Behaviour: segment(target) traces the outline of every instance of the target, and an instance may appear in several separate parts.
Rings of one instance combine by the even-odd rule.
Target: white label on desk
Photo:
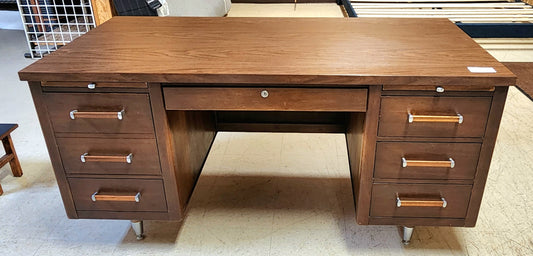
[[[492,67],[467,67],[470,72],[475,73],[496,73],[496,70]]]

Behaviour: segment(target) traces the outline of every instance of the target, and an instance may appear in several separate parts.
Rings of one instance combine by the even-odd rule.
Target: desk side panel
[[[187,205],[200,174],[216,134],[215,127],[216,127],[214,113],[209,111],[168,111],[167,115],[172,135],[174,154],[173,156],[176,163],[175,173],[181,210],[185,211]]]
[[[149,84],[151,101],[159,153],[160,153],[162,171],[164,179],[165,189],[167,196],[167,203],[170,219],[180,219],[184,217],[185,210],[206,158],[214,139],[216,133],[215,126],[215,120],[213,112],[203,111],[166,111],[163,98],[163,92],[160,84]]]
[[[508,90],[508,87],[497,87],[494,93],[485,132],[484,141],[482,145],[478,164],[468,210],[464,226],[471,227],[475,226],[479,212],[485,186],[487,179],[494,148],[503,112]]]
[[[42,130],[48,150],[58,185],[67,216],[72,219],[80,218],[77,214],[69,185],[67,181],[60,155],[59,149],[56,140],[48,111],[43,101],[43,94],[40,82],[29,81],[29,85]]]
[[[356,213],[356,219],[358,224],[365,225],[369,224],[369,216],[371,196],[372,178],[373,173],[376,143],[380,104],[381,86],[370,86],[368,92],[367,110],[366,113],[352,113],[348,126],[346,135],[352,180],[354,194]]]

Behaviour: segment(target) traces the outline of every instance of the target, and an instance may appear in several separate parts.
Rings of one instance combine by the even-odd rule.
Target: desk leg
[[[415,227],[409,227],[403,226],[403,238],[402,242],[404,245],[408,245],[410,242],[411,238],[414,228]]]
[[[131,224],[132,228],[136,235],[137,240],[142,240],[144,237],[143,225],[143,221],[137,220],[131,220]]]

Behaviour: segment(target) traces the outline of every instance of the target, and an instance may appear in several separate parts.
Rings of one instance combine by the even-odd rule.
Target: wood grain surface
[[[54,131],[50,115],[46,105],[45,93],[41,91],[41,82],[31,81],[27,84],[29,84],[33,100],[47,147],[53,169],[66,212],[68,218],[75,219],[79,217],[77,214],[70,186],[67,180],[58,146],[56,141],[56,137]]]
[[[195,88],[182,87],[178,88],[168,87],[163,88],[165,101],[167,110],[235,110],[268,111],[318,111],[331,112],[335,111],[339,112],[343,111],[348,112],[363,112],[366,110],[367,98],[367,89],[330,89],[302,88]]]
[[[377,142],[375,169],[374,178],[404,179],[438,179],[442,180],[453,179],[473,179],[475,174],[480,152],[481,144],[477,143],[441,143],[389,142]],[[408,166],[404,168],[401,161],[402,156],[409,160],[422,160],[433,161],[454,159],[455,163],[454,169],[449,167],[449,161],[445,161],[448,165],[448,167],[415,167]]]
[[[138,133],[153,134],[154,131],[149,100],[149,96],[145,94],[93,93],[44,93],[43,98],[55,132],[64,132],[84,134],[97,133]],[[113,112],[112,118],[81,118],[71,119],[70,114],[71,110],[77,110],[80,112],[102,112],[106,113]],[[124,109],[124,115],[122,120],[118,120],[117,113]]]
[[[136,175],[161,175],[158,153],[155,139],[129,139],[77,138],[55,138],[58,145],[65,171],[68,175],[75,174],[105,174],[114,175],[123,174]],[[80,156],[85,153],[89,153],[89,157],[104,156],[113,156],[124,159],[120,162],[106,162],[104,158],[96,161],[91,161],[81,162]],[[125,163],[125,158],[130,152],[133,156],[131,163]]]
[[[487,97],[415,97],[393,96],[382,97],[382,105],[380,115],[379,136],[399,136],[422,137],[482,137],[484,134],[491,102],[491,98]],[[461,114],[464,118],[464,122],[460,124],[456,123],[426,122],[408,122],[408,113],[415,115],[430,115],[447,116]]]
[[[372,190],[372,199],[370,215],[377,217],[428,217],[451,218],[465,218],[467,211],[472,186],[468,185],[459,185],[415,184],[374,184]],[[442,197],[448,202],[447,208],[429,207],[397,207],[396,200],[397,195],[401,198],[408,198],[422,200],[437,200]]]
[[[61,81],[153,82],[241,84],[296,84],[341,86],[367,84],[408,85],[434,85],[503,86],[515,84],[515,76],[504,66],[498,62],[451,22],[446,19],[304,18],[266,18],[114,17],[107,22],[19,72],[20,80]],[[497,73],[470,73],[469,66],[482,67],[493,67]]]
[[[69,178],[68,181],[72,191],[72,195],[74,199],[77,210],[82,210],[121,211],[151,211],[166,212],[167,208],[163,184],[162,180],[156,179],[103,179],[81,178]],[[103,195],[126,196],[141,193],[140,198],[140,202],[100,201],[94,202],[91,199],[91,195],[96,192]]]

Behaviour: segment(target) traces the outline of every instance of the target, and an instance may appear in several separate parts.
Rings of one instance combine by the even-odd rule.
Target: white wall
[[[168,3],[170,12],[170,16],[224,16],[229,10],[231,6],[231,0],[166,0]]]

